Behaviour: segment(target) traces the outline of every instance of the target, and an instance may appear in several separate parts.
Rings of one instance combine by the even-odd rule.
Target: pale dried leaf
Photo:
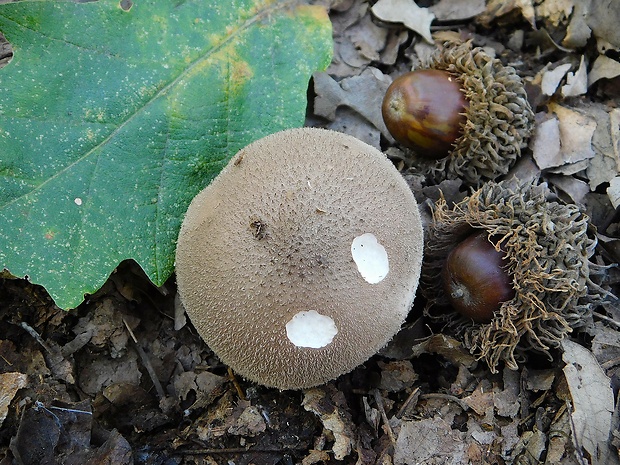
[[[401,465],[422,463],[426,465],[459,465],[466,462],[465,457],[465,443],[463,439],[463,433],[452,429],[451,424],[439,417],[417,421],[403,421],[394,450],[394,465]]]
[[[441,0],[437,3],[429,8],[439,21],[455,21],[469,19],[474,17],[485,11],[486,5],[485,0]]]
[[[559,25],[569,18],[573,9],[575,1],[571,0],[546,0],[536,7],[537,17],[546,19],[555,26]]]
[[[378,18],[384,21],[404,24],[409,29],[419,34],[429,43],[433,43],[430,28],[431,23],[435,19],[435,15],[427,8],[421,8],[412,0],[379,0],[371,9],[372,13]]]
[[[481,382],[470,395],[462,399],[465,405],[472,409],[475,413],[481,416],[486,416],[491,409],[491,414],[494,407],[494,395],[493,391],[489,389],[485,389],[485,384]]]
[[[327,463],[330,459],[329,452],[322,450],[310,450],[307,456],[302,459],[302,465],[313,465],[319,463]]]
[[[589,184],[572,176],[553,176],[548,179],[554,186],[567,194],[576,205],[584,205],[586,196],[590,191]]]
[[[468,368],[474,367],[476,360],[463,346],[462,343],[455,339],[442,334],[437,334],[430,337],[419,344],[415,344],[412,348],[412,356],[417,357],[425,353],[436,354],[441,355],[457,366],[461,364]]]
[[[534,159],[541,169],[545,169],[573,164],[593,158],[595,154],[592,146],[592,138],[597,125],[595,120],[591,116],[583,114],[572,109],[551,102],[549,109],[557,118],[557,124],[551,119],[544,122],[537,127],[532,143]],[[558,129],[560,144],[558,151],[557,142]],[[565,174],[571,173],[569,169]]]
[[[588,83],[588,79],[586,66],[584,56],[582,56],[578,70],[574,73],[569,72],[567,75],[567,84],[562,87],[562,95],[565,97],[572,97],[582,95],[587,92]]]
[[[382,117],[381,110],[382,99],[391,82],[389,77],[376,68],[368,68],[360,75],[344,79],[338,83],[326,73],[315,73],[314,78],[314,87],[317,95],[315,99],[315,114],[331,121],[336,120],[336,111],[340,106],[348,107],[368,121],[377,128],[385,135],[389,134]]]
[[[266,423],[257,406],[248,405],[237,419],[234,424],[229,427],[227,431],[229,434],[234,435],[254,437],[266,430]]]
[[[573,10],[573,13],[564,38],[561,44],[565,47],[575,49],[585,46],[592,34],[592,32],[586,21],[588,12],[589,1],[583,1],[576,4]]]
[[[595,157],[589,161],[589,165],[587,169],[587,174],[591,191],[596,190],[602,183],[607,183],[616,176],[620,174],[619,140],[620,124],[620,110],[616,109],[610,109],[604,104],[591,103],[585,108],[589,115],[593,117],[597,123],[597,127],[593,137],[592,144],[595,151]]]
[[[539,460],[546,448],[546,435],[541,431],[537,429],[533,431],[525,431],[521,436],[518,442],[515,446],[512,452],[511,459],[514,459],[509,463],[522,464],[536,464],[541,463]]]
[[[388,29],[378,26],[374,23],[369,15],[364,15],[361,20],[344,31],[344,36],[348,38],[355,46],[362,57],[372,61],[378,61],[380,58],[380,52],[385,47],[388,34]]]
[[[552,70],[548,70],[544,72],[542,76],[541,87],[542,93],[549,96],[553,95],[557,89],[560,83],[566,74],[570,69],[572,65],[569,63],[568,63],[558,66]]]
[[[336,119],[324,127],[331,130],[348,134],[380,150],[381,148],[381,132],[375,126],[353,110],[346,107],[344,107],[338,110],[338,115]]]
[[[554,166],[558,166],[562,164],[561,148],[560,141],[560,126],[559,119],[552,116],[547,119],[537,124],[535,132],[530,144],[532,149],[533,157],[536,163],[540,169],[547,169]],[[539,119],[540,115],[537,115],[537,120]]]
[[[313,388],[305,391],[302,403],[304,409],[317,415],[322,423],[325,429],[331,431],[334,437],[334,444],[332,448],[334,456],[337,460],[342,460],[350,454],[355,443],[354,438],[353,426],[351,422],[347,420],[345,415],[341,413],[337,405],[335,405],[324,388]]]
[[[610,181],[610,185],[607,189],[607,194],[614,208],[618,208],[620,205],[620,176],[616,176]]]
[[[0,373],[0,427],[7,416],[9,406],[18,390],[27,386],[27,375],[22,373],[14,372],[10,372],[6,373]]]
[[[570,417],[568,411],[564,411],[551,425],[550,430],[554,433],[549,435],[545,465],[581,465],[574,452],[574,448],[571,439]]]
[[[485,26],[489,26],[495,19],[505,15],[517,9],[521,11],[522,16],[529,22],[532,27],[536,28],[535,10],[534,7],[533,0],[489,0],[487,3],[486,11],[478,17],[478,21]]]
[[[590,86],[601,79],[611,79],[620,75],[620,62],[617,61],[604,55],[599,55],[596,59],[588,76],[588,86]]]
[[[615,362],[616,359],[620,359],[620,332],[608,326],[601,322],[596,322],[593,326],[591,333],[595,337],[592,341],[592,352],[601,365],[609,361]]]
[[[528,370],[526,378],[526,389],[536,392],[543,391],[547,391],[551,389],[555,380],[555,371],[548,369],[544,369],[542,370]]]
[[[591,352],[579,344],[567,339],[563,341],[563,360],[566,364],[563,370],[571,394],[573,407],[572,417],[577,443],[587,451],[592,458],[592,465],[610,465],[617,462],[617,457],[613,463],[608,444],[611,427],[612,414],[614,410],[614,395],[608,378]]]
[[[590,6],[589,14],[587,19],[588,25],[592,30],[594,34],[597,38],[607,42],[617,49],[620,49],[620,27],[617,26],[620,24],[620,9],[617,4],[617,0],[592,0]]]
[[[520,406],[519,396],[520,394],[520,373],[516,371],[504,368],[503,375],[503,379],[504,389],[494,395],[494,405],[497,411],[498,415],[509,418],[514,418],[518,414]]]

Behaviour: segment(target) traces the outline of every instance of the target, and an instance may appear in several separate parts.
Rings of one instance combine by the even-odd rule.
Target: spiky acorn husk
[[[436,183],[446,179],[461,179],[469,186],[479,186],[489,180],[494,180],[508,172],[518,159],[534,127],[534,114],[528,101],[523,82],[514,68],[505,66],[497,59],[491,57],[482,48],[472,48],[471,42],[461,43],[449,43],[445,44],[430,61],[428,67],[449,72],[460,82],[469,104],[466,110],[467,121],[463,127],[461,136],[455,141],[454,148],[450,155],[437,161],[425,160],[415,156],[415,171],[422,171]]]
[[[493,371],[502,360],[510,369],[517,369],[518,363],[525,360],[529,351],[539,352],[551,357],[550,350],[558,347],[567,334],[590,323],[592,318],[592,307],[603,300],[606,293],[596,281],[604,268],[590,262],[597,241],[589,236],[589,219],[578,207],[548,200],[549,192],[546,186],[521,185],[513,189],[505,180],[499,183],[489,182],[471,195],[450,208],[443,198],[436,202],[433,213],[433,220],[429,227],[420,289],[429,301],[425,313],[434,320],[442,322],[463,340],[464,345],[481,359],[485,360]],[[441,284],[441,270],[448,254],[458,243],[473,232],[483,230],[495,241],[496,248],[504,250],[509,264],[508,269],[513,278],[515,298],[502,304],[490,323],[476,323],[452,311]]]

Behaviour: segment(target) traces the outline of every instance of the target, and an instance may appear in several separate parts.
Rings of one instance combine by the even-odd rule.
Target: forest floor
[[[99,291],[68,313],[57,308],[45,290],[24,280],[0,279],[0,464],[253,464],[257,465],[335,463],[360,464],[619,464],[620,426],[616,397],[620,383],[620,309],[611,296],[592,310],[592,318],[548,356],[530,357],[514,371],[500,364],[495,371],[465,348],[457,333],[423,317],[424,297],[418,297],[403,329],[385,349],[355,370],[323,386],[299,391],[280,391],[244,381],[221,363],[188,322],[182,326],[176,313],[174,276],[160,289],[153,286],[134,262],[123,262]],[[620,56],[617,26],[620,10],[601,15],[596,3],[566,0],[508,1],[417,1],[422,10],[408,23],[395,1],[392,22],[380,21],[370,8],[377,2],[358,0],[324,0],[334,26],[334,60],[327,72],[316,74],[310,84],[307,124],[347,132],[387,152],[412,185],[421,188],[415,193],[424,210],[442,191],[448,201],[458,201],[472,191],[456,181],[433,184],[418,179],[386,133],[380,118],[380,100],[393,78],[415,67],[434,46],[422,38],[431,32],[438,41],[454,38],[468,40],[516,71],[524,79],[538,130],[513,172],[533,183],[545,183],[559,202],[576,205],[589,215],[598,244],[590,261],[602,266],[618,264],[620,256],[620,116]],[[620,272],[613,266],[605,269],[601,284],[609,292],[620,295]],[[560,134],[555,139],[545,131],[547,121],[559,122]],[[428,11],[436,17],[431,26]]]

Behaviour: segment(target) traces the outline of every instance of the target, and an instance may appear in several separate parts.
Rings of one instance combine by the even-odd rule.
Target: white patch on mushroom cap
[[[295,345],[299,347],[319,348],[324,347],[331,343],[338,330],[333,319],[328,316],[322,315],[314,310],[308,311],[300,311],[291,318],[286,325],[286,331],[288,339]]]
[[[359,272],[366,281],[371,284],[376,284],[383,280],[389,272],[389,262],[387,253],[384,247],[380,244],[375,236],[371,233],[366,233],[354,238],[351,245],[351,253]]]

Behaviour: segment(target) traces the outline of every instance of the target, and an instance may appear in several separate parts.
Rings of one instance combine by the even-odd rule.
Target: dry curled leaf
[[[618,463],[617,455],[614,460],[608,445],[609,434],[611,429],[612,412],[614,411],[614,397],[609,379],[602,369],[594,356],[589,350],[578,344],[569,340],[564,340],[562,346],[564,351],[563,358],[566,365],[563,370],[571,394],[573,407],[572,418],[576,440],[590,455],[592,465],[610,465]]]
[[[312,412],[318,416],[322,423],[325,429],[329,430],[334,435],[334,443],[332,447],[334,457],[338,460],[342,460],[350,454],[355,443],[354,436],[354,426],[346,414],[341,409],[338,401],[335,402],[332,396],[339,394],[329,387],[313,388],[305,391],[302,403],[305,410]]]
[[[18,390],[26,386],[27,382],[27,375],[22,373],[14,372],[8,372],[6,373],[0,373],[0,425],[1,427],[8,412],[9,404],[13,399]]]
[[[431,23],[435,19],[435,15],[427,8],[421,8],[412,0],[379,0],[371,9],[372,13],[378,18],[384,21],[404,24],[406,27],[419,34],[429,43],[433,43],[430,28]]]
[[[594,119],[571,108],[554,103],[549,103],[550,114],[545,121],[538,125],[531,144],[535,161],[541,169],[555,168],[567,165],[572,165],[595,156],[592,146],[592,138],[597,125]]]

